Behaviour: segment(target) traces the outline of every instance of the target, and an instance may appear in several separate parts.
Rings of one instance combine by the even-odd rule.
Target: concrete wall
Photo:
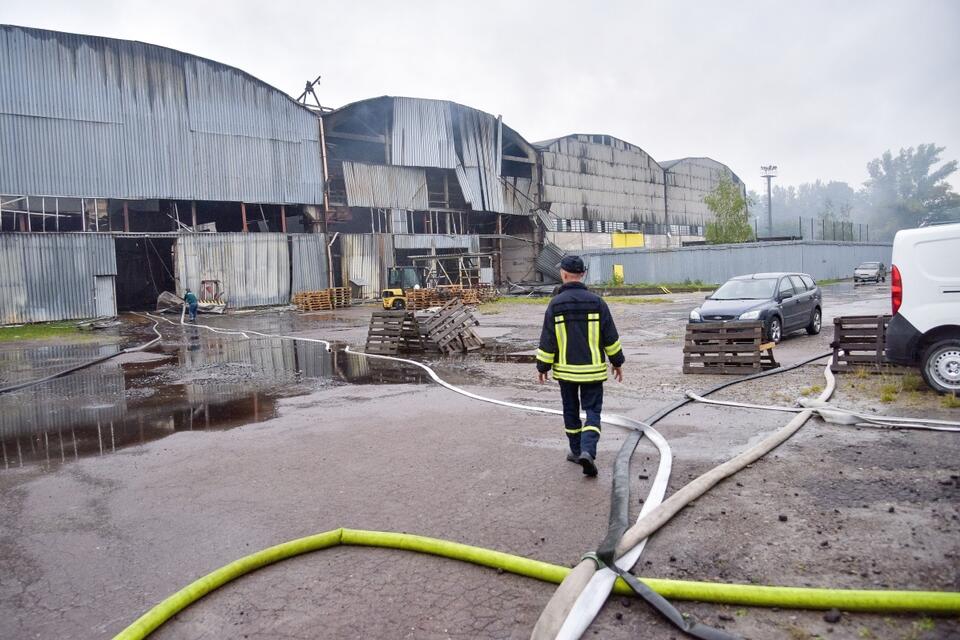
[[[623,265],[625,284],[693,281],[698,280],[708,283],[720,283],[733,276],[760,272],[795,271],[806,273],[817,279],[851,278],[853,270],[860,262],[872,260],[890,264],[892,245],[883,243],[851,243],[799,241],[795,242],[704,246],[657,250],[633,249],[584,252],[584,258],[588,265],[587,284],[597,284],[608,281],[612,277],[614,263]]]

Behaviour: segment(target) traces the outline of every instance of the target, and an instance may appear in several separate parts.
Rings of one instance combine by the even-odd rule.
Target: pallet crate
[[[864,370],[878,372],[888,367],[885,356],[885,334],[891,315],[874,315],[870,316],[844,316],[834,318],[833,360],[830,368],[834,373]]]
[[[762,343],[762,324],[760,321],[731,323],[733,322],[687,323],[683,354],[683,374],[729,374],[744,375],[779,366],[773,357],[773,343]]]
[[[397,355],[401,350],[408,351],[424,351],[424,345],[415,316],[412,312],[402,311],[374,311],[371,316],[365,351],[371,353],[386,355]]]
[[[463,304],[459,299],[452,299],[446,303],[435,313],[421,324],[421,330],[430,346],[434,346],[443,352],[450,354],[481,349],[485,344],[472,328],[479,323],[470,309]]]
[[[299,292],[293,295],[292,302],[302,311],[324,311],[347,307],[351,305],[350,292],[348,288],[330,288],[320,290]]]

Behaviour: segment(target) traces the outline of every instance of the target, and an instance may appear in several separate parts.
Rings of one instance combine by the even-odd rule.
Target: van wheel
[[[822,322],[822,313],[820,307],[816,308],[809,324],[806,328],[806,332],[810,335],[816,335],[820,333]]]
[[[405,304],[403,300],[401,299],[397,299],[393,301],[392,305],[392,309],[397,310],[404,310],[405,308]]]
[[[925,351],[922,363],[921,370],[924,379],[930,387],[940,393],[960,393],[960,339],[946,339],[933,344]]]

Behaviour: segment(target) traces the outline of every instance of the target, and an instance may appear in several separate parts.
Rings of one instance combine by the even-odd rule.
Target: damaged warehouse
[[[391,266],[422,267],[432,283],[499,285],[553,278],[558,255],[569,250],[670,246],[672,239],[700,238],[711,215],[701,200],[724,174],[743,184],[725,165],[705,157],[660,163],[639,147],[609,135],[574,134],[534,144],[492,114],[451,101],[389,96],[370,98],[335,109],[311,108],[237,68],[168,48],[131,41],[0,25],[0,50],[9,63],[0,94],[0,132],[15,143],[0,148],[0,231],[12,236],[82,232],[110,237],[116,272],[85,280],[80,291],[100,305],[49,315],[56,301],[27,296],[15,316],[63,319],[150,307],[162,291],[222,291],[229,308],[286,304],[297,291],[346,286],[355,298],[376,299],[387,285]],[[11,239],[9,262],[31,251]],[[68,266],[44,262],[52,282]]]
[[[540,152],[542,165],[542,206],[550,215],[542,217],[547,239],[562,250],[605,249],[631,247],[660,248],[670,246],[672,237],[679,246],[681,238],[703,239],[705,225],[713,220],[713,215],[703,202],[703,197],[715,188],[723,176],[729,176],[746,195],[745,185],[727,166],[708,158],[690,158],[659,163],[639,147],[609,135],[572,134],[559,138],[535,143]]]
[[[449,101],[385,96],[356,102],[323,115],[328,175],[328,231],[332,234],[392,234],[391,250],[371,244],[372,240],[340,240],[333,250],[342,252],[342,286],[352,285],[373,293],[383,284],[381,275],[394,262],[407,265],[417,255],[489,254],[495,268],[488,283],[520,279],[529,275],[534,243],[531,213],[539,207],[539,170],[537,153],[533,146],[493,115]],[[359,275],[355,256],[364,242],[371,248],[360,261],[381,264],[364,268],[368,275]],[[523,237],[526,242],[503,243],[509,237]],[[517,262],[528,267],[518,274],[512,266]],[[517,249],[524,250],[527,256],[504,255]]]

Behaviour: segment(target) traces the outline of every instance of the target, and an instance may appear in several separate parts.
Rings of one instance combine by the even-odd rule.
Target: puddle
[[[536,354],[510,353],[481,353],[480,356],[482,360],[491,362],[518,363],[531,364],[536,362]]]
[[[181,335],[165,331],[162,347],[140,357],[120,357],[61,378],[16,392],[0,395],[0,470],[30,466],[48,469],[81,457],[105,455],[182,431],[227,429],[274,418],[279,398],[301,395],[332,385],[361,384],[424,384],[432,382],[423,370],[412,365],[372,360],[344,352],[341,344],[328,353],[323,344],[267,338],[244,340],[197,331],[186,331]],[[70,365],[117,351],[117,346],[44,345],[40,348],[0,349],[0,380],[27,380],[42,377]]]

